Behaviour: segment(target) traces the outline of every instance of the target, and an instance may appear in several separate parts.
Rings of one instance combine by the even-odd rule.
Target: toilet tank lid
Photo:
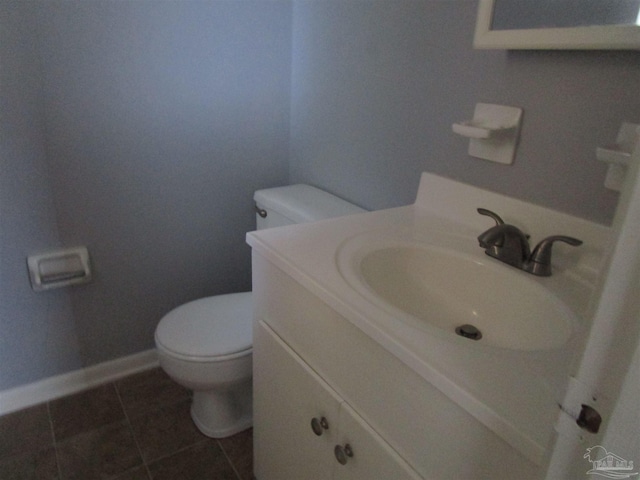
[[[367,211],[334,195],[309,185],[299,184],[266,189],[255,191],[254,200],[260,208],[274,210],[297,223],[307,222],[364,212]]]
[[[208,297],[190,302],[176,308],[163,317],[156,328],[155,340],[158,345],[179,357],[205,361],[209,358],[230,355],[252,348],[252,315],[251,292],[246,292]]]

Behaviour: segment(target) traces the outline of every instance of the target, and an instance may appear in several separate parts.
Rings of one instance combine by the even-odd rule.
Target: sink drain
[[[479,340],[483,337],[481,331],[474,326],[469,324],[465,324],[455,328],[455,332],[460,336],[474,340]]]

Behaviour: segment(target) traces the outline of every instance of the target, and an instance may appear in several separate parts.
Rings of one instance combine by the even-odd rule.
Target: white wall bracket
[[[617,136],[615,144],[596,148],[596,158],[601,161],[608,163],[608,169],[605,181],[605,187],[620,192],[630,160],[632,151],[636,143],[640,138],[640,124],[623,123]]]
[[[478,103],[475,109],[473,119],[452,124],[452,130],[459,135],[470,138],[469,148],[468,152],[471,156],[504,164],[512,164],[515,157],[520,130],[523,110],[521,108],[491,104]]]

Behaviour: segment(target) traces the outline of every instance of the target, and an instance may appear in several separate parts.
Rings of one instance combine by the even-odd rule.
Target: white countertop
[[[567,248],[567,255],[559,251],[556,260],[560,267],[557,275],[536,280],[550,285],[550,289],[561,288],[564,273],[577,273],[594,283],[609,228],[435,176],[423,174],[416,204],[409,206],[254,232],[247,234],[247,241],[255,250],[314,294],[506,441],[536,463],[543,462],[574,360],[581,348],[588,328],[589,306],[584,299],[570,299],[583,318],[578,331],[562,348],[536,351],[518,351],[482,345],[429,326],[421,328],[393,317],[393,311],[380,307],[352,288],[341,273],[338,264],[338,255],[346,241],[360,235],[384,235],[416,242],[440,242],[439,231],[455,235],[466,245],[468,240],[468,252],[483,258],[485,253],[477,244],[476,236],[491,226],[491,220],[474,213],[477,207],[489,208],[502,215],[506,222],[518,225],[525,231],[546,236],[552,233],[573,235],[585,241],[585,247],[578,253]]]

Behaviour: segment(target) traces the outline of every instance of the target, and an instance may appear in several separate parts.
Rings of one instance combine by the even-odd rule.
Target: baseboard
[[[158,366],[157,354],[154,348],[142,352],[60,375],[48,378],[29,384],[0,392],[0,416],[5,414],[71,394],[139,372]]]

